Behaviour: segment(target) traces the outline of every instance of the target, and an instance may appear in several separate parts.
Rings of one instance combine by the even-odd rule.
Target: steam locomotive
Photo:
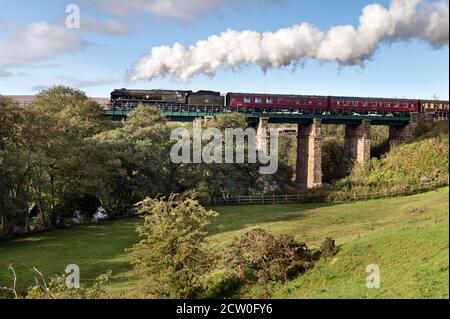
[[[180,110],[186,106],[196,109],[206,106],[219,107],[231,112],[236,111],[271,113],[321,114],[325,113],[334,114],[374,115],[397,116],[404,115],[413,112],[432,113],[436,119],[449,119],[449,101],[387,98],[350,97],[271,94],[237,93],[228,93],[224,96],[219,92],[202,90],[197,92],[181,90],[139,90],[117,89],[111,93],[111,100],[109,105],[110,109],[130,110],[141,104],[159,106],[169,106],[175,110]]]

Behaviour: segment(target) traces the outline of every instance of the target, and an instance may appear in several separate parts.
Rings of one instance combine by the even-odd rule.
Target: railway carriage
[[[319,96],[293,95],[267,94],[243,93],[228,93],[226,97],[226,104],[233,110],[237,110],[248,111],[281,113],[285,112],[311,114],[326,111],[327,107],[328,99],[327,97]]]
[[[437,120],[449,119],[449,101],[435,100],[421,100],[420,103],[420,112],[422,113],[426,113],[433,114],[434,119]]]
[[[418,112],[419,108],[419,100],[403,99],[375,98],[353,97],[340,97],[332,96],[330,98],[329,111],[333,114],[348,114],[371,115],[390,115],[394,116],[402,115],[413,112]]]

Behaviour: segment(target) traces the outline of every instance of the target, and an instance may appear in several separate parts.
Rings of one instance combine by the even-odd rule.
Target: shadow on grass
[[[269,205],[230,206],[210,207],[209,208],[219,213],[219,216],[213,219],[212,223],[206,229],[211,236],[222,232],[227,232],[234,231],[249,227],[253,225],[276,222],[300,220],[307,214],[311,213],[311,210],[333,206],[332,204],[326,203],[311,203],[309,204],[291,204]]]

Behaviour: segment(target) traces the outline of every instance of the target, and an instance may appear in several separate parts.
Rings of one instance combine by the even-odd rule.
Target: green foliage
[[[449,150],[448,146],[449,140],[447,134],[442,134],[432,138],[421,138],[411,143],[394,148],[386,157],[380,160],[374,159],[365,165],[356,167],[352,173],[352,181],[357,185],[367,185],[371,187],[377,187],[389,185],[397,185],[418,184],[421,178],[426,177],[436,180],[445,180],[448,176],[448,169],[449,161],[448,156]]]
[[[176,184],[177,165],[171,163],[169,154],[172,144],[170,140],[170,130],[160,111],[154,108],[139,106],[131,112],[129,120],[124,123],[122,127],[104,132],[91,139],[101,154],[107,154],[103,165],[108,172],[103,176],[108,189],[102,200],[104,206],[111,215],[121,215],[126,214],[132,205],[146,197],[154,197],[160,194],[169,194],[172,190],[173,184]]]
[[[236,239],[227,249],[225,263],[229,269],[235,271],[240,278],[247,278],[251,279],[254,276],[259,282],[263,283],[271,281],[285,281],[293,279],[313,266],[313,256],[307,248],[306,244],[296,242],[291,236],[285,236],[275,237],[266,231],[261,229],[255,229]]]
[[[259,183],[261,176],[259,173],[259,165],[247,163],[239,164],[236,163],[230,164],[225,163],[225,152],[222,155],[222,163],[216,163],[208,164],[204,163],[198,164],[193,164],[184,166],[185,172],[185,176],[190,176],[190,183],[186,185],[188,189],[192,190],[201,198],[223,198],[237,196],[250,193],[253,190],[258,190],[258,185],[263,185],[264,181]],[[212,128],[217,128],[224,134],[226,128],[235,129],[245,129],[249,126],[243,114],[233,113],[219,117],[203,126],[203,129]],[[247,141],[245,147],[245,152],[247,152],[248,146]],[[209,141],[204,141],[205,146]]]
[[[326,183],[331,183],[342,178],[346,176],[346,168],[344,165],[344,145],[343,140],[335,137],[329,137],[323,139],[322,154],[322,166],[324,181]]]
[[[239,298],[241,291],[242,287],[246,284],[245,280],[237,275],[238,274],[231,272],[226,273],[219,273],[215,274],[208,279],[205,284],[205,291],[203,297],[209,299],[218,299],[235,298]]]
[[[105,287],[109,284],[112,273],[110,270],[108,272],[99,276],[95,281],[92,287],[87,287],[86,285],[80,284],[80,288],[67,288],[65,275],[53,276],[47,284],[43,276],[36,277],[36,285],[29,287],[27,293],[26,299],[99,299],[103,299],[105,295]]]
[[[137,229],[139,234],[143,239],[129,250],[133,262],[136,275],[142,278],[142,285],[141,290],[142,296],[166,298],[192,298],[199,297],[204,291],[202,276],[208,273],[214,265],[215,256],[205,242],[206,233],[204,229],[209,223],[211,217],[217,215],[212,211],[208,211],[199,205],[197,201],[190,199],[175,203],[172,196],[168,201],[151,199],[148,198],[138,204],[140,208],[138,212],[144,216],[144,224]]]

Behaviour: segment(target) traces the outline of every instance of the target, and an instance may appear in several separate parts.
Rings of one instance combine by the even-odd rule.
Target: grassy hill
[[[449,298],[448,285],[449,242],[448,233],[448,188],[414,196],[336,205],[312,204],[301,204],[264,206],[216,207],[220,214],[209,227],[209,242],[219,252],[236,236],[256,227],[267,229],[275,234],[290,234],[316,248],[328,236],[334,237],[341,250],[333,261],[321,261],[316,267],[297,279],[284,285],[275,285],[259,287],[247,292],[247,297],[267,295],[278,298],[404,298],[408,297],[419,298]],[[114,271],[113,282],[107,293],[114,297],[132,297],[136,280],[131,277],[129,259],[123,250],[139,240],[134,230],[140,219],[129,219],[93,225],[83,225],[64,230],[56,230],[30,237],[0,242],[0,285],[10,285],[10,275],[6,266],[12,263],[18,272],[19,288],[23,289],[34,282],[31,270],[33,265],[49,275],[63,272],[66,265],[73,263],[80,265],[82,281],[87,282],[109,269]],[[370,264],[379,264],[381,272],[381,288],[377,290],[365,289],[365,267]]]

